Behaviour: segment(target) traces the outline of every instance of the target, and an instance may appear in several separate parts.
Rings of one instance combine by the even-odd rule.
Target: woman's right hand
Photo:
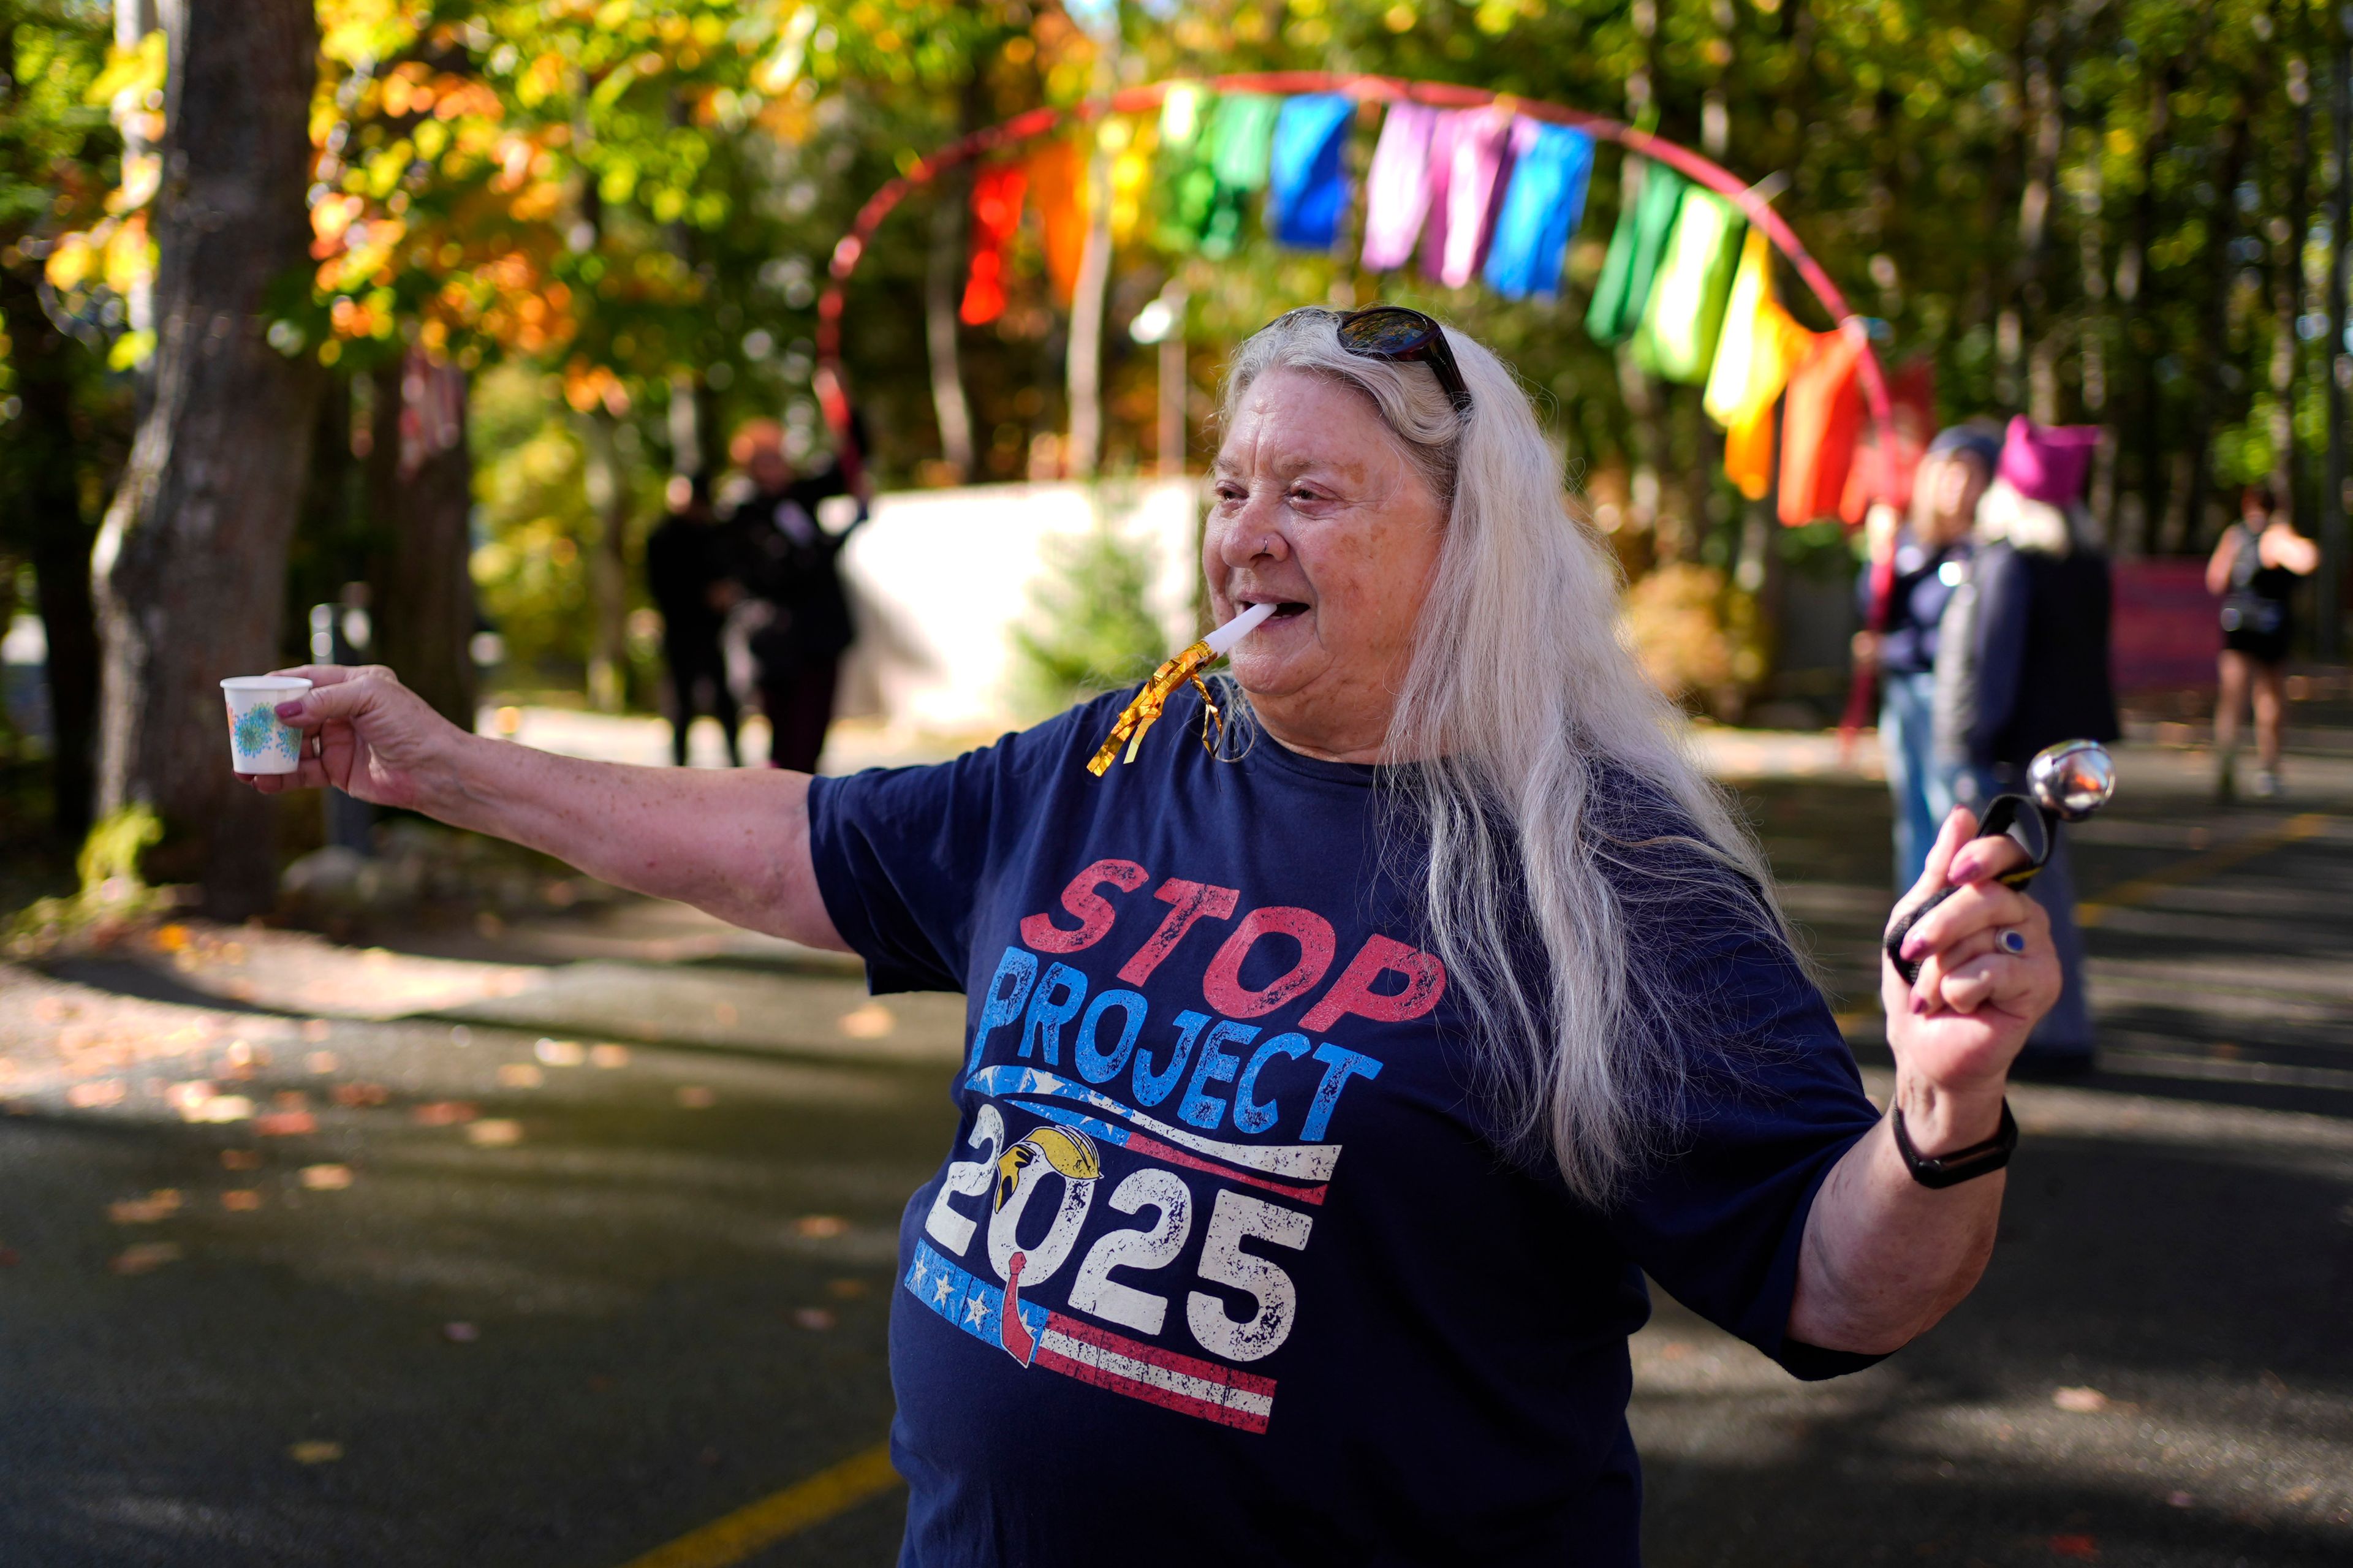
[[[393,807],[430,810],[427,797],[451,763],[455,747],[468,737],[412,691],[388,668],[308,665],[274,672],[310,679],[314,689],[277,708],[280,718],[303,731],[302,757],[295,773],[282,774],[238,775],[265,795],[299,788],[332,785],[360,800]]]

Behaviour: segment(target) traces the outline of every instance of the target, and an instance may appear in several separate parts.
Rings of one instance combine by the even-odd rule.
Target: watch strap
[[[1978,1143],[1935,1156],[1923,1155],[1910,1137],[1900,1106],[1894,1111],[1893,1129],[1895,1144],[1914,1181],[1931,1189],[1947,1188],[2006,1167],[2018,1143],[2018,1127],[2005,1097],[1998,1129],[1993,1137]]]

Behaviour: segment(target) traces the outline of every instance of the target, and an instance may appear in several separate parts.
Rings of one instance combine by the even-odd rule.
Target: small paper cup
[[[313,688],[309,679],[289,676],[258,676],[225,679],[220,683],[226,698],[234,772],[244,774],[283,774],[294,773],[300,764],[302,733],[276,716],[275,705],[300,698]]]

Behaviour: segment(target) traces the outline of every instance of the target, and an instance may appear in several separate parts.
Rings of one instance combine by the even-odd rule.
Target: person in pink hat
[[[2095,427],[2046,427],[2021,416],[2010,421],[1991,482],[1978,504],[1975,551],[1967,583],[1954,594],[1940,626],[1936,671],[1936,746],[1958,804],[1978,810],[1995,795],[2022,788],[2027,763],[2042,748],[2068,739],[2113,740],[2120,734],[2109,668],[2111,580],[2094,520],[2080,500],[2099,434]],[[2063,836],[2031,893],[2049,914],[2064,979],[2062,997],[2033,1032],[2020,1059],[2020,1069],[2036,1077],[2071,1077],[2093,1066],[2094,1033],[2084,981],[2084,946],[2075,921],[2072,870]]]

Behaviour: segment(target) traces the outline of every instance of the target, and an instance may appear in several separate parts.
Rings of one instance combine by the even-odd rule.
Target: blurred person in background
[[[729,530],[736,575],[754,603],[731,618],[730,630],[749,655],[752,679],[771,728],[769,765],[801,772],[815,772],[831,720],[841,657],[854,639],[854,627],[839,566],[839,552],[868,510],[862,493],[855,521],[837,534],[817,520],[821,502],[853,491],[837,463],[805,477],[797,473],[786,452],[784,430],[773,420],[759,419],[743,425],[731,443],[730,455],[752,488],[730,512]]]
[[[1962,585],[1947,605],[1939,635],[1936,698],[1936,748],[1960,805],[1978,812],[1996,794],[2024,789],[2026,765],[2038,751],[2067,739],[2114,740],[2120,734],[2110,672],[2111,576],[2095,521],[2082,500],[2097,427],[2042,427],[2020,416],[2010,422],[1989,483],[1977,505],[1974,552]],[[2063,978],[2063,994],[2030,1037],[2015,1070],[2036,1077],[2071,1077],[2093,1066],[2094,1034],[2084,982],[2084,951],[2064,832],[2056,832],[2051,858],[2029,891],[2048,914]]]
[[[1893,552],[1893,582],[1883,629],[1855,634],[1853,657],[1878,668],[1882,691],[1879,735],[1894,805],[1894,879],[1899,891],[1917,883],[1940,826],[1955,804],[1950,777],[1935,758],[1933,713],[1939,623],[1950,598],[1966,576],[1976,509],[1992,476],[2001,445],[2000,430],[1987,422],[1973,422],[1944,430],[1931,442],[1916,472],[1909,518],[1891,535],[1872,540],[1872,559],[1857,580],[1858,609],[1869,623],[1873,578],[1883,550]]]
[[[646,565],[649,594],[662,617],[664,658],[669,674],[668,709],[672,727],[672,753],[675,765],[687,765],[689,727],[697,715],[710,712],[722,727],[729,766],[740,765],[737,705],[728,682],[719,639],[724,615],[743,595],[730,572],[725,536],[717,524],[708,479],[699,475],[673,475],[666,488],[667,514],[647,541]]]
[[[2242,492],[2242,520],[2225,530],[2207,566],[2208,592],[2220,597],[2223,639],[2215,722],[2219,800],[2233,799],[2240,717],[2252,694],[2259,760],[2252,794],[2265,800],[2279,795],[2284,714],[2284,668],[2292,635],[2291,597],[2296,577],[2313,574],[2320,560],[2316,544],[2296,532],[2269,484],[2257,483]]]

